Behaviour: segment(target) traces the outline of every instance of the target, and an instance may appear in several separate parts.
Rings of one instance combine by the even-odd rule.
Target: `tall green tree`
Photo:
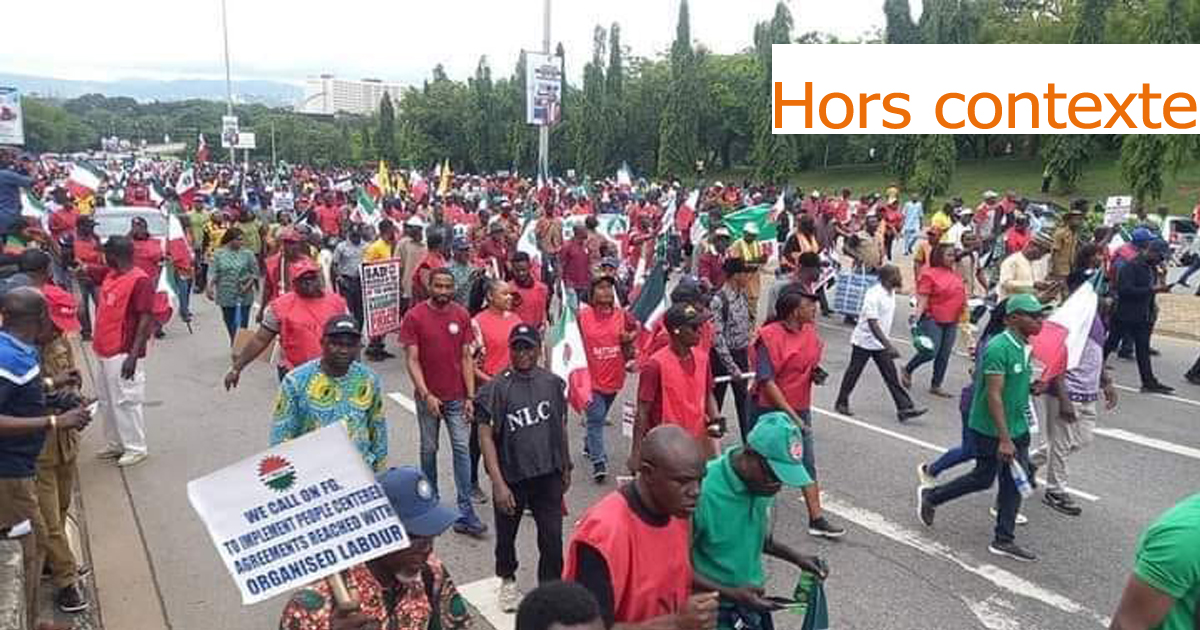
[[[668,84],[665,110],[660,122],[657,172],[661,176],[675,175],[680,176],[692,172],[695,161],[699,154],[698,97],[695,57],[690,34],[690,18],[687,0],[680,0],[676,36],[670,52],[670,80]]]
[[[606,87],[604,68],[607,62],[606,55],[607,32],[601,26],[595,26],[594,33],[592,58],[584,67],[583,81],[582,110],[579,115],[579,123],[575,128],[575,148],[576,152],[575,167],[580,174],[596,176],[603,170],[607,155],[609,136],[609,129],[605,118],[606,108]]]
[[[500,164],[499,153],[500,144],[499,113],[499,105],[493,87],[490,67],[484,55],[478,62],[475,75],[469,82],[472,102],[470,127],[470,162],[467,166],[478,172],[489,172],[498,168]]]
[[[1113,0],[1081,0],[1078,4],[1077,14],[1074,25],[1071,31],[1071,44],[1096,44],[1105,43],[1105,32],[1109,8]]]
[[[886,20],[885,42],[889,44],[915,44],[922,43],[920,31],[912,17],[910,4],[908,0],[884,0],[884,12]]]
[[[946,134],[931,134],[921,136],[918,142],[915,155],[915,162],[909,185],[921,193],[928,208],[933,197],[942,194],[946,191],[953,176],[957,157],[954,136]]]
[[[621,161],[626,160],[626,131],[624,93],[625,76],[624,71],[623,51],[620,38],[620,25],[614,21],[610,27],[608,35],[608,66],[605,75],[605,100],[604,117],[607,124],[608,145],[605,168],[610,170],[618,166]]]
[[[755,50],[758,63],[760,94],[765,95],[766,100],[760,108],[755,123],[755,141],[753,155],[756,176],[766,182],[783,183],[795,169],[796,145],[793,135],[777,135],[772,132],[772,45],[789,43],[794,25],[792,15],[783,1],[776,3],[774,15],[770,21],[757,23],[754,33]]]
[[[1163,191],[1164,174],[1168,149],[1166,136],[1146,134],[1130,134],[1123,137],[1120,161],[1120,165],[1123,181],[1130,186],[1131,193],[1139,207],[1143,204],[1160,198]]]
[[[395,111],[389,95],[386,91],[381,98],[378,116],[378,127],[375,138],[377,148],[380,159],[385,160],[394,165],[397,159],[396,142]]]
[[[920,27],[922,42],[930,44],[967,44],[976,43],[980,24],[979,7],[971,0],[925,0],[920,21]]]

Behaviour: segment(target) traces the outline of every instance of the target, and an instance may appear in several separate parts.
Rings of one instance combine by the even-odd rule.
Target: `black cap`
[[[676,286],[671,292],[670,296],[672,304],[692,303],[703,302],[706,298],[706,292],[703,286],[697,279],[690,277],[685,277],[680,280]]]
[[[353,316],[346,314],[332,316],[326,323],[323,332],[323,336],[328,336],[344,334],[361,335],[360,330],[357,322]]]
[[[538,346],[541,342],[541,337],[537,329],[526,324],[520,324],[512,329],[509,336],[509,345],[514,346],[519,342],[523,342],[533,346]]]
[[[723,263],[723,272],[727,275],[734,275],[740,273],[750,272],[751,270],[741,258],[733,257],[728,257]]]
[[[672,305],[667,311],[664,318],[665,324],[668,330],[673,330],[681,326],[691,326],[695,327],[700,325],[706,320],[692,304],[680,302]]]

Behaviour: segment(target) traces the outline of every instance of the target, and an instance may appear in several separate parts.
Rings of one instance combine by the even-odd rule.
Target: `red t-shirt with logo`
[[[433,307],[429,301],[424,301],[408,310],[402,321],[399,333],[400,342],[405,346],[416,346],[419,353],[419,361],[426,385],[430,392],[443,401],[462,400],[466,397],[466,392],[461,359],[464,347],[470,344],[472,336],[471,318],[465,308],[453,302],[439,309]]]
[[[513,287],[520,297],[519,302],[514,308],[514,312],[520,317],[521,322],[534,327],[540,327],[545,323],[547,314],[548,290],[546,285],[535,281],[531,287],[522,287],[514,282]]]

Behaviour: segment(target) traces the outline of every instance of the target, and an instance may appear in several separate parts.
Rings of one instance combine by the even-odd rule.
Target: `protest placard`
[[[366,333],[370,338],[390,333],[399,329],[401,320],[400,303],[400,283],[401,261],[396,258],[383,261],[363,263],[360,275],[361,279]]]
[[[337,422],[188,483],[188,499],[203,522],[221,558],[236,583],[244,604],[254,604],[326,577],[347,568],[408,547],[409,539],[381,487],[354,447],[343,424]]]
[[[24,145],[24,130],[20,91],[14,87],[0,87],[0,145]]]
[[[1111,196],[1106,199],[1104,222],[1104,226],[1112,226],[1121,224],[1125,222],[1132,209],[1132,196]]]

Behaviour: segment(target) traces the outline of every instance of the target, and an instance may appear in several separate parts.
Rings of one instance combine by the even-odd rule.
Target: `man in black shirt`
[[[536,328],[522,323],[511,330],[509,337],[511,367],[498,375],[479,391],[475,407],[481,448],[487,472],[492,481],[496,537],[496,573],[501,579],[499,601],[504,612],[515,612],[521,600],[515,578],[517,567],[515,540],[522,515],[527,507],[532,510],[537,528],[537,542],[539,550],[538,579],[542,583],[561,579],[563,565],[562,542],[563,497],[570,484],[571,467],[567,442],[565,384],[561,378],[536,364],[542,342]]]
[[[0,539],[20,538],[25,579],[23,584],[28,627],[49,630],[59,626],[35,624],[39,608],[37,597],[43,559],[40,554],[37,539],[46,534],[38,504],[35,484],[36,460],[44,444],[47,430],[83,428],[90,422],[90,413],[83,406],[59,415],[45,415],[45,398],[35,342],[51,324],[45,299],[37,289],[22,287],[11,290],[0,298],[0,312],[3,316],[3,326],[0,330]],[[12,611],[0,610],[0,627],[13,627],[4,616]],[[20,585],[2,584],[1,589],[20,588]]]
[[[1171,287],[1158,281],[1155,269],[1170,252],[1166,241],[1159,239],[1153,241],[1135,258],[1122,266],[1118,272],[1116,282],[1117,303],[1112,317],[1112,325],[1104,350],[1105,357],[1118,347],[1122,339],[1128,336],[1133,340],[1141,382],[1141,391],[1149,393],[1171,394],[1174,389],[1158,381],[1152,370],[1150,341],[1157,294],[1169,292]]]

